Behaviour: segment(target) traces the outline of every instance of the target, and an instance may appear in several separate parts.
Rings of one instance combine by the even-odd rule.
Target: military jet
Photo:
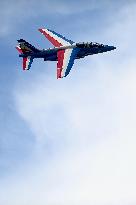
[[[29,70],[31,66],[34,59],[35,58],[43,58],[45,62],[46,61],[57,61],[57,79],[60,78],[66,77],[69,73],[74,63],[74,60],[77,59],[83,58],[86,56],[105,52],[110,51],[116,49],[116,47],[112,46],[104,45],[99,43],[93,42],[80,42],[76,43],[72,41],[67,39],[63,36],[49,29],[43,28],[38,30],[53,44],[54,48],[43,49],[43,50],[36,48],[26,41],[22,39],[17,40],[19,44],[16,47],[20,54],[21,55],[18,56],[23,58],[23,70]]]

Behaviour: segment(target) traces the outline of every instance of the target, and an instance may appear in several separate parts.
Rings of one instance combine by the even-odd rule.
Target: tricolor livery
[[[29,43],[22,39],[18,40],[19,45],[15,47],[19,51],[20,55],[18,56],[23,58],[23,70],[29,70],[32,64],[34,58],[43,58],[45,62],[46,61],[57,61],[57,79],[60,78],[66,77],[69,73],[74,63],[74,60],[77,59],[83,58],[86,56],[105,52],[110,51],[116,49],[114,46],[110,46],[97,43],[93,42],[81,43],[76,43],[72,41],[67,39],[63,36],[51,30],[43,28],[38,30],[54,45],[54,48],[45,49],[41,50],[36,48]]]

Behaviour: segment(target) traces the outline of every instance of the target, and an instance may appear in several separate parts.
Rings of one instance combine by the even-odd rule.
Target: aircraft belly
[[[44,53],[39,53],[36,55],[35,53],[34,58],[44,58],[45,61],[57,61],[57,55],[55,54],[46,53],[42,52]]]
[[[45,61],[57,61],[57,56],[56,55],[48,56],[45,55],[44,58]]]
[[[78,53],[76,58],[79,59],[79,58],[83,58],[88,55],[92,55],[92,52],[90,50],[86,49],[83,49],[78,52],[80,53]]]
[[[83,58],[86,56],[100,53],[100,52],[104,52],[97,48],[92,48],[90,49],[81,49],[77,55],[76,59]]]

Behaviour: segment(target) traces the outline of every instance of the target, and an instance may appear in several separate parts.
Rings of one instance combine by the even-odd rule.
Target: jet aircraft
[[[54,48],[43,49],[43,50],[36,48],[26,41],[22,39],[17,40],[19,44],[16,47],[20,54],[21,55],[18,56],[23,58],[23,70],[29,70],[32,64],[34,58],[43,58],[45,62],[46,61],[57,61],[57,79],[60,78],[66,77],[69,73],[74,63],[74,60],[77,59],[83,58],[86,56],[105,52],[110,51],[116,49],[116,47],[112,46],[104,45],[99,43],[93,42],[80,42],[76,43],[72,41],[67,39],[63,36],[49,29],[43,28],[41,29],[38,30],[54,45]]]

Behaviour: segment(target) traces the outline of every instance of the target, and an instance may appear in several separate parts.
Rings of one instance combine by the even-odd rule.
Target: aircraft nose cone
[[[108,46],[108,48],[106,49],[110,50],[108,51],[113,50],[117,48],[113,46]]]
[[[112,50],[116,49],[116,47],[112,46],[111,47]]]

